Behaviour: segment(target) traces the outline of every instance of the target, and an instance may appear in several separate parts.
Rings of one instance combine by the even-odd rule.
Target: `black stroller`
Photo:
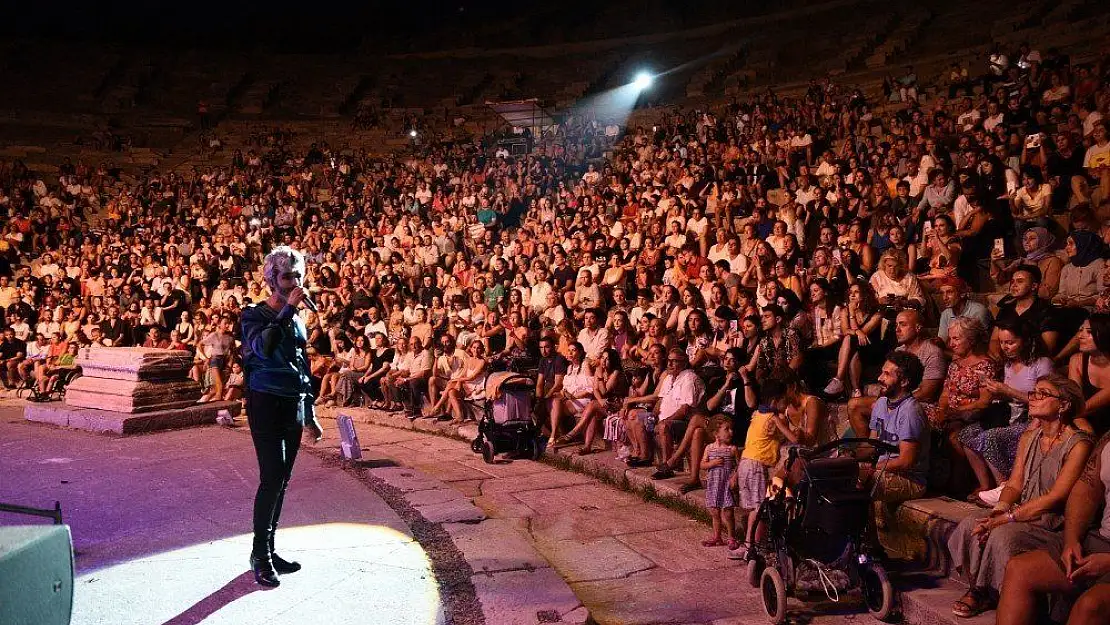
[[[482,411],[478,421],[478,434],[471,446],[474,453],[481,453],[486,463],[493,463],[497,453],[511,452],[535,460],[542,454],[541,433],[533,418],[532,412],[535,383],[533,379],[514,372],[496,372],[489,375],[485,384],[485,400],[477,407]]]
[[[785,465],[788,476],[799,456],[805,459],[792,495],[784,487],[760,504],[755,526],[766,525],[765,538],[753,544],[748,554],[747,579],[752,586],[760,589],[764,609],[774,624],[785,623],[787,616],[787,598],[802,591],[821,589],[830,600],[839,601],[840,593],[859,588],[867,608],[874,617],[884,621],[892,617],[895,607],[895,593],[884,567],[867,552],[866,535],[873,493],[860,487],[858,459],[851,457],[829,457],[831,452],[845,446],[869,444],[879,452],[897,452],[896,447],[874,439],[852,438],[834,441],[811,450],[791,448]],[[876,452],[869,461],[874,465],[879,458]]]

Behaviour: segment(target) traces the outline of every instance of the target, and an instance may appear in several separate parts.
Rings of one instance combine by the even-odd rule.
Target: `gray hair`
[[[959,328],[971,345],[973,351],[978,351],[987,344],[989,337],[986,327],[981,321],[973,317],[963,316],[958,316],[951,320],[948,327],[950,335],[952,328]]]
[[[303,255],[299,251],[287,246],[280,246],[273,249],[265,258],[263,266],[263,277],[270,289],[276,291],[279,277],[285,273],[299,268],[304,274],[305,262]]]

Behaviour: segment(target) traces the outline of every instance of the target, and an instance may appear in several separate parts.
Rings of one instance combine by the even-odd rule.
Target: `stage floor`
[[[18,407],[5,400],[0,411],[0,501],[45,508],[61,500],[64,518],[73,533],[77,574],[72,625],[142,625],[358,623],[431,624],[444,622],[441,597],[429,560],[402,520],[379,496],[345,472],[324,466],[316,455],[301,453],[287,497],[276,545],[282,556],[302,562],[304,570],[284,577],[278,589],[264,590],[255,584],[248,568],[251,506],[257,482],[255,457],[249,436],[217,426],[123,438],[110,437],[24,422]],[[0,524],[32,524],[39,520],[0,513]]]

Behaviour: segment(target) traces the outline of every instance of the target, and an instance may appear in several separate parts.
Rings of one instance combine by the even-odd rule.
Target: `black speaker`
[[[74,571],[71,536],[67,525],[46,526],[14,526],[0,527],[0,625],[68,625],[71,619],[74,585]]]

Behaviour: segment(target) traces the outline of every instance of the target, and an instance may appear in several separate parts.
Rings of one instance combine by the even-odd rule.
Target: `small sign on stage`
[[[358,460],[362,458],[360,445],[353,421],[349,415],[341,414],[337,419],[339,431],[341,439],[341,452],[343,457],[349,460]]]

